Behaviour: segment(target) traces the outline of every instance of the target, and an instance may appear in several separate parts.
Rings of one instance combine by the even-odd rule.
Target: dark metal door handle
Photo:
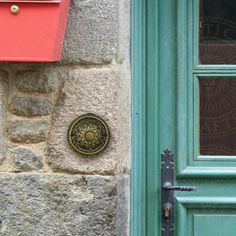
[[[163,190],[170,191],[184,191],[188,192],[193,191],[197,191],[197,188],[193,186],[174,186],[169,182],[165,182],[163,186],[162,187]]]
[[[174,164],[175,158],[173,154],[170,150],[166,149],[161,156],[162,163],[161,168],[162,166],[161,173],[161,195],[162,199],[161,202],[162,222],[162,236],[174,236],[175,204],[175,191],[179,191],[188,192],[196,191],[198,189],[194,186],[174,186],[175,178],[175,171]]]

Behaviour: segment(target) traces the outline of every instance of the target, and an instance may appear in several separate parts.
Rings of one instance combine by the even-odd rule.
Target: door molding
[[[176,153],[176,126],[176,113],[174,104],[176,100],[176,45],[175,41],[176,37],[177,2],[172,0],[134,0],[132,8],[132,161],[131,202],[131,236],[161,236],[161,221],[162,213],[160,204],[161,194],[161,153],[167,148]]]
[[[157,132],[159,123],[158,120],[158,109],[152,109],[158,106],[158,36],[159,32],[158,28],[158,12],[159,0],[134,0],[132,3],[132,89],[132,160],[131,201],[131,236],[159,236],[161,231],[160,222],[161,222],[159,208],[158,204],[160,197],[159,187],[160,179],[157,173],[160,165],[158,158],[159,152],[157,143],[158,141]]]

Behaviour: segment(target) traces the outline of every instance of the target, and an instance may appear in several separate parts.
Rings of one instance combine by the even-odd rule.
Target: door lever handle
[[[161,205],[162,221],[163,236],[171,236],[175,235],[174,231],[175,213],[175,191],[186,191],[188,192],[195,191],[198,189],[194,186],[174,186],[175,174],[175,168],[174,164],[175,160],[175,156],[174,155],[170,150],[166,149],[161,156],[162,165],[161,172]]]
[[[174,186],[169,182],[165,182],[163,186],[162,187],[163,190],[170,191],[185,191],[189,192],[192,191],[197,191],[197,188],[193,186]]]

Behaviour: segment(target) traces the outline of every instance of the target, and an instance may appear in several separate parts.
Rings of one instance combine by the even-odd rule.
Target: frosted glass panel
[[[200,64],[236,64],[236,0],[200,0],[200,12],[199,33],[200,37],[199,42],[199,58]]]
[[[236,155],[236,78],[199,78],[200,96],[200,155]]]

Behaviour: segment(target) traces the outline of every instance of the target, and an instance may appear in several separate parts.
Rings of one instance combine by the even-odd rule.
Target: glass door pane
[[[199,78],[200,96],[200,155],[236,155],[236,78],[209,77],[205,78]]]
[[[200,64],[236,64],[236,0],[200,0],[200,13],[199,34],[200,36],[199,41],[199,60]]]

